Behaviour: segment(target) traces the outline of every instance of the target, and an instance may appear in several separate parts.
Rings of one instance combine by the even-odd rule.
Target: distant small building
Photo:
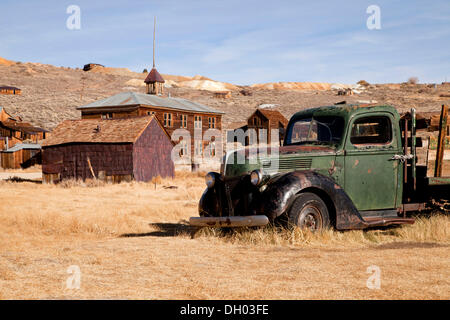
[[[41,147],[39,144],[29,143],[17,143],[12,147],[4,150],[0,152],[0,164],[3,169],[23,169],[37,164],[41,164]]]
[[[89,64],[85,64],[83,68],[84,71],[88,71],[97,66],[103,67],[105,66],[100,64],[94,63],[87,63]]]
[[[0,107],[0,166],[5,169],[11,169],[26,168],[32,165],[40,164],[40,147],[39,142],[46,138],[48,135],[48,131],[42,128],[36,127],[29,123],[23,122],[19,116],[12,117],[4,108]]]
[[[221,91],[217,92],[214,92],[214,96],[215,98],[224,99],[228,99],[232,97],[230,96],[232,96],[230,91]]]
[[[4,108],[0,106],[0,121],[5,121],[9,119],[13,119],[13,118]]]
[[[288,121],[279,111],[261,108],[259,108],[252,114],[248,117],[247,121],[247,125],[237,128],[246,131],[249,129],[255,130],[257,136],[256,137],[259,143],[266,143],[266,141],[260,141],[259,130],[263,129],[267,130],[267,143],[271,145],[272,139],[271,134],[271,130],[275,129],[279,130],[279,135],[278,139],[281,143],[283,140],[285,131]],[[249,145],[249,138],[248,135],[245,139],[245,145]]]
[[[43,182],[50,183],[72,178],[77,179],[98,178],[106,181],[115,182],[135,180],[140,181],[149,181],[155,176],[168,177],[174,177],[174,166],[171,156],[173,144],[167,133],[154,116],[147,116],[108,120],[97,119],[85,120],[66,120],[53,130],[52,136],[43,142],[42,161]]]
[[[5,137],[14,138],[18,139],[22,141],[29,140],[35,143],[46,138],[48,133],[49,132],[45,129],[31,125],[32,124],[24,122],[8,119],[4,121],[0,121],[0,137]]]
[[[10,86],[0,86],[0,94],[6,94],[17,95],[21,95],[21,89],[16,87]]]

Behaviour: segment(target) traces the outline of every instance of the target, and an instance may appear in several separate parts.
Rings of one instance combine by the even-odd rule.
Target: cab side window
[[[392,127],[391,122],[389,118],[385,116],[378,116],[374,117],[366,117],[358,119],[353,123],[352,127],[350,140],[353,145],[380,144],[389,144],[392,140]]]

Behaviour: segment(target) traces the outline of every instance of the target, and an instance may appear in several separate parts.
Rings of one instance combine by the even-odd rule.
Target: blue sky
[[[152,65],[152,45],[153,17],[157,15],[157,68],[162,73],[184,75],[200,74],[217,80],[241,84],[286,81],[311,81],[352,83],[364,79],[372,83],[402,82],[413,76],[418,77],[420,82],[427,83],[450,81],[450,0],[418,1],[363,1],[261,1],[246,0],[208,1],[160,1],[84,1],[79,0],[61,1],[25,1],[1,0],[0,13],[0,56],[11,60],[52,64],[58,66],[82,67],[85,63],[94,62],[113,67],[124,67],[140,72]],[[69,16],[66,12],[68,5],[78,5],[81,10],[81,30],[69,30],[65,24]],[[381,30],[369,30],[366,25],[368,5],[378,5],[381,10]]]

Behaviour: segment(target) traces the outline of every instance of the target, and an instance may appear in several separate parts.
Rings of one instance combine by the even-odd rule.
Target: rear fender
[[[353,229],[365,229],[368,225],[363,219],[351,200],[342,188],[338,185],[330,178],[313,171],[295,171],[278,176],[268,183],[267,187],[263,193],[263,201],[261,205],[260,210],[272,220],[286,212],[290,207],[294,200],[297,194],[309,188],[318,189],[327,194],[333,203],[336,215],[336,229],[340,230]]]

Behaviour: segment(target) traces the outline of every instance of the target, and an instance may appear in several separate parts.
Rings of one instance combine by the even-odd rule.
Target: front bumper
[[[233,216],[211,217],[191,217],[189,221],[190,225],[198,227],[242,227],[263,226],[268,224],[269,220],[267,216],[263,215],[253,215],[251,216]]]

